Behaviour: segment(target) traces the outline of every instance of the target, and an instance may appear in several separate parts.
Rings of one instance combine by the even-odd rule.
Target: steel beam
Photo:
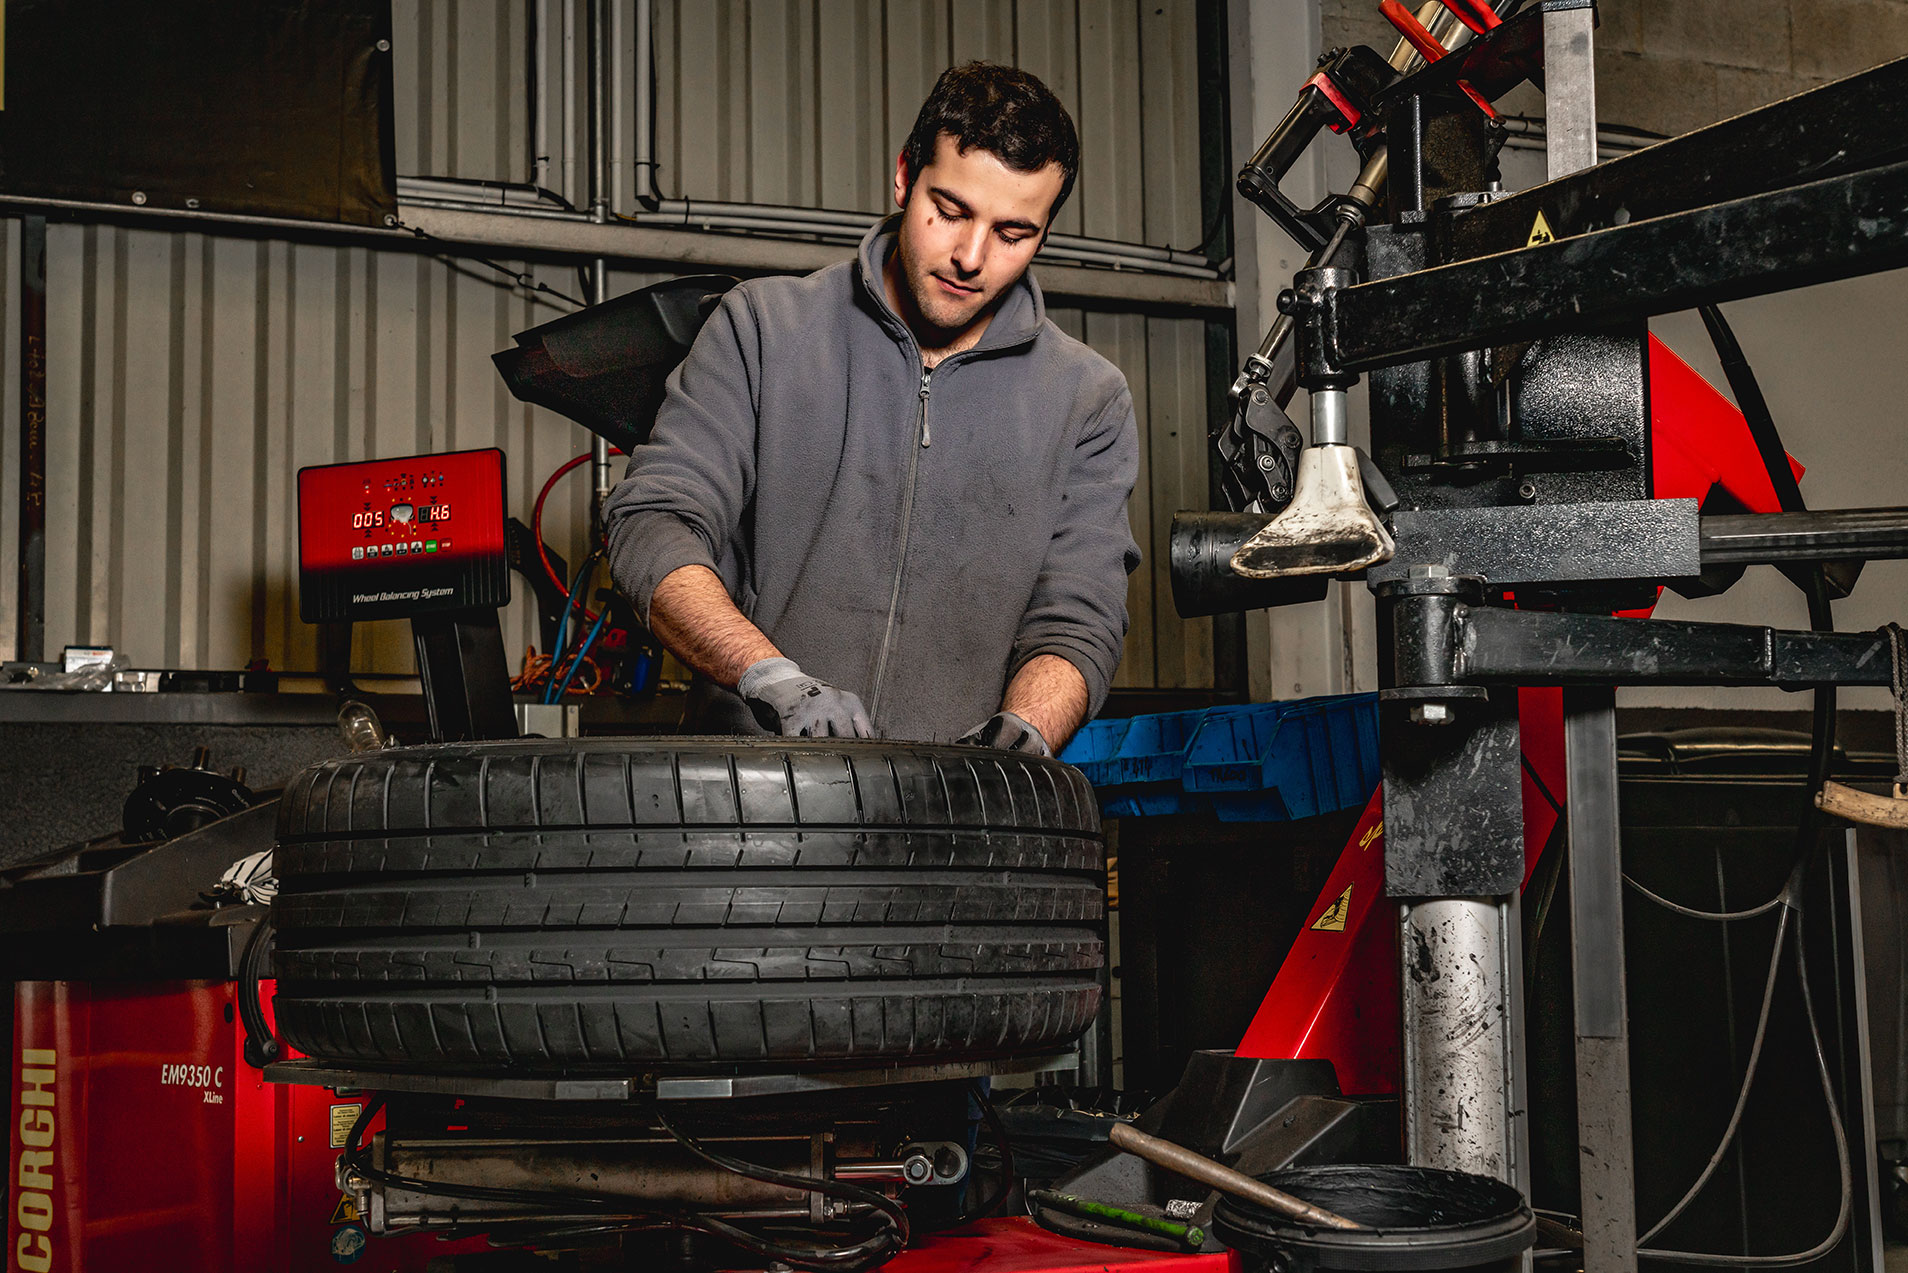
[[[15,659],[35,663],[43,658],[46,599],[45,553],[47,460],[46,455],[46,248],[47,222],[43,216],[31,215],[21,218],[19,315],[20,415],[18,486],[18,544]]]
[[[1626,1006],[1614,688],[1567,689],[1564,699],[1567,792],[1568,860],[1572,925],[1579,1159],[1585,1273],[1632,1273],[1637,1268],[1633,1148]]]
[[[706,270],[804,274],[852,256],[853,247],[798,240],[621,223],[598,224],[572,213],[530,214],[520,211],[465,210],[400,203],[396,226],[383,228],[177,209],[147,209],[92,201],[0,196],[0,207],[17,213],[38,212],[62,219],[169,228],[211,234],[232,233],[310,242],[364,243],[396,250],[431,250],[451,253],[470,248],[519,256],[597,257]],[[1230,313],[1235,297],[1233,281],[1149,273],[1138,269],[1103,269],[1036,262],[1035,275],[1050,301],[1111,310],[1131,309],[1221,315]]]
[[[1326,292],[1300,322],[1300,368],[1351,374],[1478,348],[1497,347],[1571,331],[1593,330],[1697,306],[1761,295],[1908,265],[1908,161],[1472,260]]]
[[[1592,171],[1566,175],[1463,211],[1452,220],[1446,260],[1467,259],[1525,246],[1539,212],[1558,238],[1722,202],[1908,157],[1908,142],[1899,125],[1899,104],[1908,98],[1908,58],[1902,58],[1796,96],[1604,162]],[[1553,122],[1559,102],[1549,104]]]
[[[1891,682],[1888,643],[1880,632],[1832,633],[1781,630],[1745,625],[1622,618],[1605,615],[1512,610],[1457,602],[1451,621],[1442,628],[1456,636],[1446,651],[1410,649],[1398,656],[1416,671],[1411,683],[1431,685],[1771,685],[1792,690],[1827,685],[1887,685]]]
[[[1908,508],[1875,508],[1709,516],[1701,519],[1701,558],[1703,565],[1781,564],[1835,560],[1882,560],[1908,557]]]

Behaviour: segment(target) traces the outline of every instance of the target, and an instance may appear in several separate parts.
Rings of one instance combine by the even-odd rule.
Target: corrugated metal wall
[[[231,668],[260,657],[294,672],[315,666],[314,633],[296,618],[295,470],[303,465],[448,448],[502,446],[509,455],[512,512],[525,519],[544,476],[587,444],[579,428],[508,398],[487,357],[518,331],[562,311],[510,289],[483,263],[415,254],[100,226],[53,226],[48,251],[49,650],[69,642],[114,644],[140,665]],[[659,180],[666,195],[874,209],[884,200],[893,153],[939,68],[958,58],[1014,59],[1045,77],[1076,114],[1084,148],[1082,179],[1060,226],[1069,232],[1190,247],[1200,241],[1194,0],[962,0],[655,0]],[[1165,578],[1166,527],[1175,508],[1205,505],[1205,363],[1201,321],[1059,310],[1053,317],[1125,370],[1139,407],[1146,459],[1132,507],[1133,531],[1150,558],[1132,583],[1133,626],[1120,684],[1203,687],[1212,679],[1210,625],[1174,617]],[[536,0],[396,0],[399,173],[524,181],[532,172],[530,36]],[[579,91],[587,76],[581,0],[547,0],[555,33],[535,58],[553,104],[546,138],[553,182],[575,193],[586,139],[564,140],[563,58]],[[0,344],[6,422],[0,455],[0,560],[15,558],[17,224],[8,221]],[[363,625],[354,668],[404,673],[412,664],[406,625]],[[552,503],[545,535],[575,560],[587,520],[581,472]],[[525,588],[504,620],[513,652],[533,639]],[[574,297],[584,288],[572,270],[545,265],[537,277]],[[15,595],[0,588],[0,644],[13,646]],[[618,293],[658,276],[616,275]],[[617,165],[626,192],[636,169]]]

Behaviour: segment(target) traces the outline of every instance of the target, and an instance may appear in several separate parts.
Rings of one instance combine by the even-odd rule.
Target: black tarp
[[[7,194],[302,219],[380,227],[396,215],[390,0],[5,0],[3,108],[0,112],[0,191]]]
[[[667,376],[686,355],[700,328],[735,278],[715,275],[695,275],[666,280],[515,335],[516,346],[492,356],[512,393],[521,400],[548,407],[592,430],[626,452],[646,440],[664,396]]]

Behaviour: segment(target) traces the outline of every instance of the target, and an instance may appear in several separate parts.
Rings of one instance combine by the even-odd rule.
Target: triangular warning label
[[[327,1223],[333,1225],[361,1222],[361,1216],[359,1211],[348,1195],[341,1194],[340,1199]]]
[[[1526,246],[1534,246],[1556,242],[1556,237],[1543,213],[1539,210],[1532,227]]]
[[[1348,884],[1342,893],[1309,928],[1315,931],[1328,931],[1341,932],[1345,931],[1349,914],[1350,902],[1355,885]]]

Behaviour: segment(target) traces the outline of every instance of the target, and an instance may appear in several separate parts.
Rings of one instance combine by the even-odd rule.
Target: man
[[[637,448],[605,511],[614,575],[659,639],[698,674],[684,723],[696,732],[955,739],[1046,754],[1059,749],[1103,700],[1126,633],[1125,577],[1140,560],[1124,512],[1137,470],[1137,434],[1128,387],[1115,367],[1050,323],[1028,266],[1075,180],[1079,143],[1067,112],[1038,79],[1014,68],[974,63],[942,74],[896,162],[893,192],[898,211],[864,238],[856,259],[801,278],[750,279],[729,292],[672,378],[650,442]]]

